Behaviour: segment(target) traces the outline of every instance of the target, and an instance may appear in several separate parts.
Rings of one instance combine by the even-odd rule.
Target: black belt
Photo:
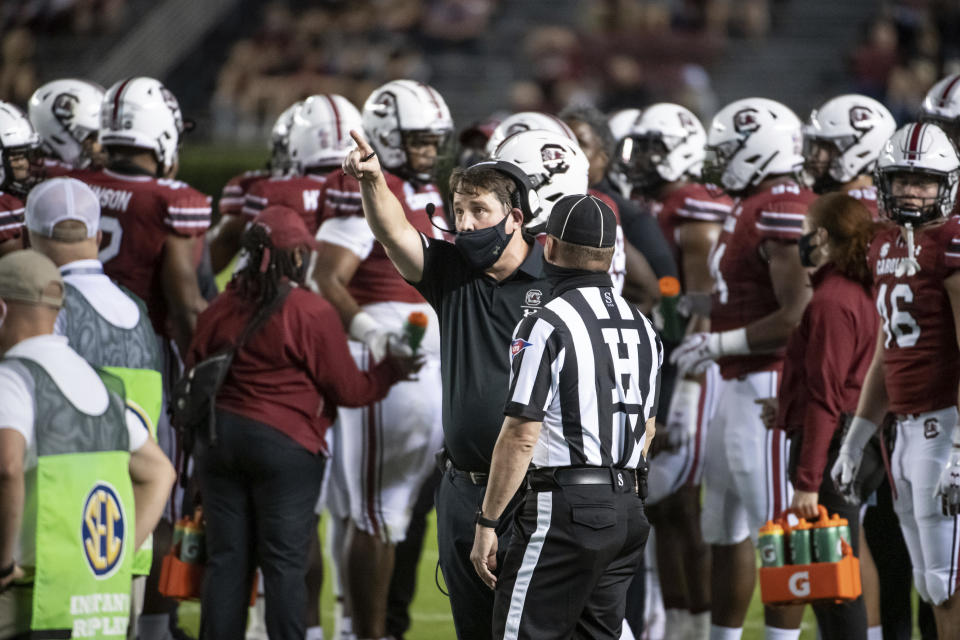
[[[476,486],[486,486],[488,479],[488,473],[482,472],[463,471],[454,467],[452,461],[448,458],[444,458],[441,463],[441,469],[444,471],[449,471],[454,474],[463,476],[463,477]]]
[[[563,486],[580,485],[596,485],[609,486],[615,490],[628,491],[634,491],[637,483],[636,470],[623,468],[586,467],[582,468],[572,467],[563,467],[559,468],[540,468],[529,471],[526,477],[528,487],[534,491],[549,491]]]

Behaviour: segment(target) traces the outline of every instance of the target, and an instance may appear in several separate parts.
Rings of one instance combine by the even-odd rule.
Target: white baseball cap
[[[51,239],[67,242],[75,242],[96,236],[99,229],[100,211],[99,199],[92,189],[84,183],[73,178],[61,177],[44,181],[32,189],[27,199],[25,210],[25,224],[30,231]],[[64,221],[79,221],[85,225],[85,232],[78,230],[57,230],[56,225]]]

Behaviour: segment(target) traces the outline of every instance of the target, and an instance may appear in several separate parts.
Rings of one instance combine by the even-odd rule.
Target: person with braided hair
[[[224,292],[200,315],[188,358],[188,367],[235,343],[253,317],[263,308],[274,308],[263,323],[235,353],[231,368],[216,398],[217,446],[211,446],[208,434],[200,434],[195,453],[206,522],[207,564],[201,611],[201,635],[210,638],[241,638],[246,627],[247,605],[255,568],[259,565],[264,577],[268,634],[273,638],[302,640],[305,634],[307,554],[315,527],[314,511],[327,455],[324,434],[336,415],[337,406],[363,406],[383,398],[394,383],[408,379],[421,368],[421,360],[391,353],[367,371],[359,371],[350,355],[345,334],[334,306],[304,286],[309,254],[315,243],[302,220],[293,209],[272,205],[258,214],[240,241],[246,260]]]

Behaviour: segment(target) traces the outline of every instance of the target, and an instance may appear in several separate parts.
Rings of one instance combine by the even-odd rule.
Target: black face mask
[[[455,245],[467,262],[475,269],[484,270],[492,266],[499,258],[512,237],[514,233],[506,234],[505,229],[508,214],[502,221],[492,227],[471,231],[457,233]]]
[[[808,268],[816,267],[817,265],[812,262],[812,252],[820,246],[812,244],[812,240],[816,233],[816,231],[814,231],[803,235],[799,238],[798,247],[801,265]]]

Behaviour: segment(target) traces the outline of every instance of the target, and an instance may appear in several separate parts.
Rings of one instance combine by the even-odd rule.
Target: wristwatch
[[[499,518],[497,519],[490,519],[483,516],[482,508],[478,508],[475,519],[475,524],[487,528],[495,529],[499,526],[500,522]]]

